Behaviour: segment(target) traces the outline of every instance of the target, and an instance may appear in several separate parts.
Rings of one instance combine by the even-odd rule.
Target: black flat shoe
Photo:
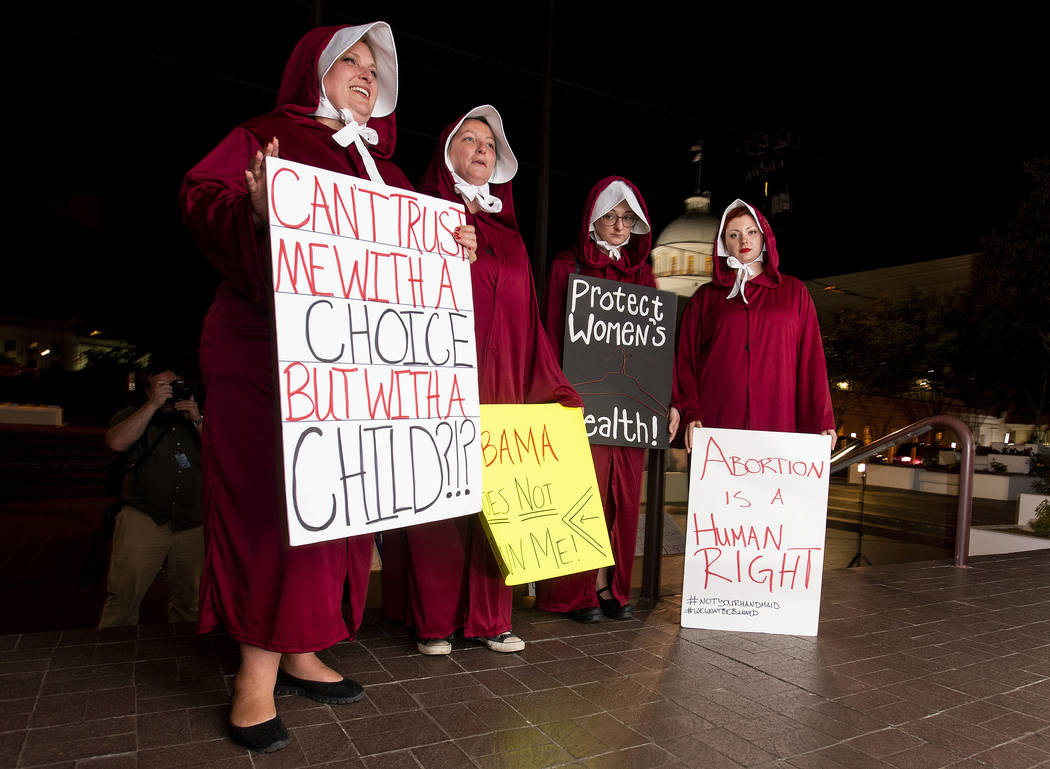
[[[303,696],[324,704],[349,704],[360,700],[364,694],[363,687],[355,681],[344,678],[338,682],[318,682],[299,679],[279,669],[274,690],[276,696],[288,694]]]
[[[607,617],[614,620],[625,620],[633,618],[633,608],[630,604],[622,605],[612,596],[611,588],[607,586],[596,592],[599,603],[601,613]],[[603,593],[608,593],[610,597],[606,598],[601,597]]]
[[[278,715],[272,719],[256,725],[245,727],[239,727],[232,724],[228,716],[227,727],[231,738],[240,745],[252,751],[264,753],[272,753],[287,747],[290,743],[290,736]]]
[[[599,622],[603,611],[598,607],[585,607],[568,612],[568,615],[573,621],[584,624],[590,624]]]

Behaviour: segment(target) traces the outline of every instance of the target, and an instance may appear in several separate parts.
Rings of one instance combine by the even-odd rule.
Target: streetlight
[[[863,555],[862,549],[864,514],[864,500],[866,488],[866,463],[858,463],[857,468],[861,478],[861,486],[858,525],[858,548],[857,552],[847,567],[848,568],[862,565],[862,562],[867,565],[872,565],[869,559]]]

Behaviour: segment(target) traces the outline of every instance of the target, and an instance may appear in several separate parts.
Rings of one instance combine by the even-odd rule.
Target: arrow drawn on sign
[[[581,523],[600,517],[598,516],[584,516],[583,514],[589,501],[593,498],[594,492],[592,487],[588,487],[581,496],[562,517],[563,522],[583,538],[589,544],[604,556],[604,551],[598,542],[586,531],[581,527]]]

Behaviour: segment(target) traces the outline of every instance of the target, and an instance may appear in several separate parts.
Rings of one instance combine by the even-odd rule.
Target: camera
[[[194,397],[194,387],[181,379],[176,379],[170,383],[172,390],[172,396],[169,400],[170,405],[182,400],[189,400]]]

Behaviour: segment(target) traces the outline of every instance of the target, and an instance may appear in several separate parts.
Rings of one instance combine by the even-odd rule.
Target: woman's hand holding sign
[[[673,441],[680,423],[681,415],[678,409],[672,406],[669,411],[668,429],[670,437],[669,440]],[[702,427],[701,420],[694,420],[685,425],[683,437],[685,446],[687,453],[691,452],[692,446],[692,438],[694,428]]]
[[[454,240],[463,247],[466,253],[469,263],[474,263],[477,258],[477,238],[475,229],[473,225],[462,225],[454,229],[453,236]]]

